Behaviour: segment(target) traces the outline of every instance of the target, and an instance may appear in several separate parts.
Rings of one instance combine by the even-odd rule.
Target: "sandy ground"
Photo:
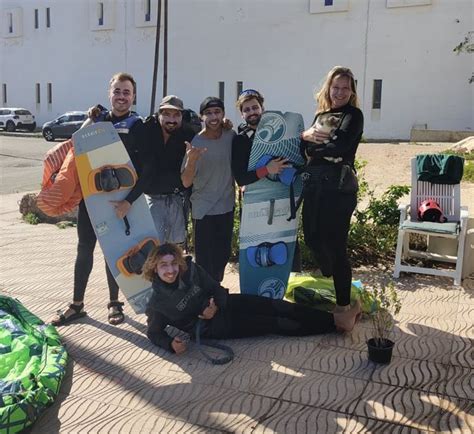
[[[364,172],[364,177],[368,183],[370,189],[374,190],[377,198],[391,185],[411,185],[410,164],[410,158],[420,154],[437,153],[450,148],[453,144],[447,143],[412,144],[405,142],[399,143],[360,143],[357,155],[358,160],[367,162]],[[461,199],[462,205],[469,207],[469,212],[470,216],[474,216],[474,183],[461,183]],[[408,197],[401,199],[401,202],[406,203],[410,200]],[[364,205],[365,201],[362,201],[360,205]]]

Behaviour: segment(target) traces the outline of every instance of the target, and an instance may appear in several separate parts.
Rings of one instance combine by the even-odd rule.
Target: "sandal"
[[[73,304],[71,303],[66,311],[57,310],[58,317],[50,322],[54,326],[62,326],[67,324],[75,320],[83,317],[87,315],[87,312],[84,311],[84,302],[79,305]],[[67,316],[65,314],[67,310],[71,310],[75,312]]]
[[[109,309],[114,308],[112,312],[109,311],[108,318],[108,320],[109,324],[113,325],[117,325],[125,321],[125,317],[123,313],[123,309],[124,303],[122,302],[117,301],[113,301],[108,303],[107,308]]]

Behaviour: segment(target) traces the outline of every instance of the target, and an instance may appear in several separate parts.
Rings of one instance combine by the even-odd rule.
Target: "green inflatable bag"
[[[329,312],[333,310],[336,305],[336,297],[333,278],[317,277],[310,274],[291,273],[287,288],[285,295],[286,299],[293,302],[303,304],[322,310]],[[365,291],[361,281],[352,281],[351,288],[351,304],[357,300],[361,302],[362,311],[365,313],[372,313],[376,307],[371,298],[369,293]]]
[[[0,434],[9,434],[19,432],[32,425],[42,411],[52,403],[58,394],[61,382],[65,374],[68,356],[56,330],[52,325],[47,325],[41,320],[30,312],[17,300],[0,294]]]

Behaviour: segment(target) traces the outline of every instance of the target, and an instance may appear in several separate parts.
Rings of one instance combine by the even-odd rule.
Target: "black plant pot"
[[[368,351],[368,356],[371,361],[378,363],[382,363],[387,364],[391,362],[393,348],[395,344],[394,342],[388,339],[384,339],[382,342],[382,345],[377,345],[379,341],[373,338],[372,338],[367,341]]]

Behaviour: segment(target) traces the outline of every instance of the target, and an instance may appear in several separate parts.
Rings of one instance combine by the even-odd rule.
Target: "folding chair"
[[[468,219],[468,208],[460,206],[460,184],[436,184],[424,181],[417,181],[417,164],[416,157],[411,160],[411,173],[412,177],[411,188],[410,205],[399,206],[400,214],[400,219],[397,243],[395,263],[393,277],[398,278],[401,272],[407,272],[452,277],[455,285],[461,285],[463,258]],[[418,209],[421,203],[429,199],[434,199],[439,205],[448,221],[444,223],[439,223],[419,221],[418,216]],[[440,269],[402,264],[402,261],[410,257],[422,258],[442,262],[455,263],[455,269]],[[434,237],[434,241],[439,241],[439,238],[446,238],[456,240],[457,246],[457,254],[438,253],[430,251],[430,237]],[[427,251],[411,249],[409,245],[409,238],[412,233],[426,236],[428,247]]]

